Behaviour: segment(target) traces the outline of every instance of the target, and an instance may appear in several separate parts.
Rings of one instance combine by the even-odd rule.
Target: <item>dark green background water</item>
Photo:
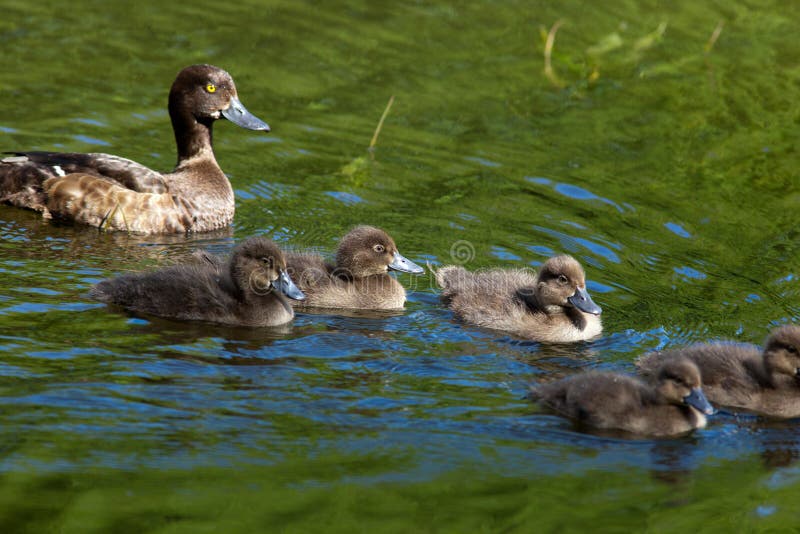
[[[237,190],[237,215],[231,232],[170,238],[112,235],[45,222],[32,213],[0,206],[0,531],[63,532],[434,532],[784,530],[800,522],[800,431],[796,421],[777,422],[721,412],[705,429],[676,440],[627,440],[577,433],[568,421],[539,412],[522,398],[531,382],[595,367],[631,372],[633,360],[645,350],[720,337],[760,343],[772,327],[798,318],[799,196],[797,141],[800,112],[800,13],[795,2],[738,1],[520,2],[463,3],[289,2],[39,2],[3,0],[0,19],[0,149],[106,151],[169,171],[176,159],[165,103],[169,86],[179,68],[197,62],[211,62],[233,73],[244,105],[274,127],[269,136],[218,123],[215,141],[217,158]],[[537,265],[554,252],[571,252],[585,265],[593,298],[604,308],[605,336],[589,344],[545,346],[459,325],[440,306],[429,275],[400,278],[411,291],[405,314],[357,317],[301,314],[290,328],[276,331],[221,328],[127,316],[88,300],[87,288],[105,276],[174,263],[200,246],[223,254],[247,235],[268,235],[286,247],[330,251],[350,225],[377,224],[394,235],[402,253],[417,262],[451,263],[466,252],[467,268]],[[556,88],[543,76],[544,31],[561,18],[552,64],[564,87]],[[390,95],[397,97],[371,158],[366,148]],[[704,50],[720,20],[723,30],[708,54]]]

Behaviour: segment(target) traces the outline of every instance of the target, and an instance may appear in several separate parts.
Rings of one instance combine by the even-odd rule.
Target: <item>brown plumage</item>
[[[585,274],[580,264],[572,256],[562,255],[549,258],[536,274],[520,269],[499,269],[471,272],[459,266],[445,266],[435,272],[437,282],[442,288],[441,298],[460,320],[473,325],[506,331],[523,338],[546,342],[571,342],[585,340],[600,335],[602,328],[600,317],[601,309],[592,300],[585,288]]]
[[[706,399],[701,388],[700,372],[695,364],[688,359],[669,361],[658,368],[656,384],[651,384],[632,376],[608,372],[591,371],[577,374],[558,381],[534,387],[531,391],[532,398],[559,414],[573,419],[585,426],[602,429],[616,429],[643,436],[671,436],[706,426],[706,415],[713,413],[713,409]]]
[[[172,86],[169,97],[169,110],[178,150],[178,164],[172,173],[161,174],[130,160],[109,154],[87,153],[16,152],[14,156],[0,159],[0,202],[39,211],[46,217],[53,217],[107,229],[149,234],[209,231],[226,226],[232,221],[234,213],[234,197],[231,185],[217,163],[212,148],[212,124],[222,116],[247,129],[270,131],[268,125],[248,112],[239,101],[233,79],[224,70],[208,65],[193,65],[180,71]]]
[[[286,273],[286,264],[282,251],[271,241],[264,238],[250,238],[237,246],[227,264],[216,261],[198,261],[183,265],[177,265],[147,273],[126,275],[102,281],[91,290],[91,296],[106,303],[119,305],[136,312],[184,320],[200,320],[229,325],[256,326],[272,326],[286,323],[294,317],[293,309],[285,295],[293,299],[303,298],[303,294],[297,288]]]
[[[388,274],[389,269],[418,274],[424,270],[400,255],[393,239],[385,231],[369,226],[358,226],[343,237],[337,250],[335,264],[326,263],[320,255],[305,253],[286,253],[288,271],[295,282],[307,296],[305,301],[292,303],[296,306],[328,308],[369,309],[402,309],[406,299],[405,289],[397,280]]]
[[[717,405],[741,409],[769,416],[785,418],[800,417],[800,326],[788,325],[773,330],[767,339],[763,350],[754,345],[727,343],[705,343],[643,355],[636,364],[645,376],[652,376],[655,368],[665,362],[680,358],[687,358],[695,362],[700,370],[705,390],[710,400]]]

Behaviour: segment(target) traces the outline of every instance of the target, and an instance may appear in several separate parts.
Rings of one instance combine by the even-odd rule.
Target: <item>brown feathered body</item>
[[[307,296],[305,301],[293,303],[297,306],[302,307],[390,310],[403,308],[406,300],[406,290],[394,277],[386,273],[357,277],[350,276],[337,269],[336,265],[326,262],[321,255],[308,253],[295,253],[287,252],[287,265],[294,281]]]
[[[110,230],[118,230],[145,234],[199,232],[221,228],[230,224],[234,214],[234,194],[230,183],[218,165],[212,149],[212,124],[233,105],[240,105],[232,78],[224,70],[208,65],[195,65],[182,70],[178,75],[170,91],[169,110],[178,149],[178,164],[172,173],[162,174],[130,160],[109,154],[94,153],[17,152],[12,156],[0,159],[0,202],[42,212],[45,217],[66,220]],[[266,124],[255,119],[252,123],[240,122],[247,128],[269,130]]]
[[[671,362],[667,367],[659,370],[660,376],[657,384],[648,383],[637,377],[610,372],[592,371],[580,373],[558,381],[534,387],[531,392],[532,398],[557,413],[570,418],[582,425],[594,428],[619,430],[638,435],[660,437],[677,435],[705,426],[707,422],[706,414],[699,409],[686,403],[684,399],[692,394],[692,390],[701,388],[699,370],[692,362]]]
[[[781,327],[773,331],[768,338],[763,349],[753,345],[726,342],[704,343],[646,354],[636,362],[640,372],[647,377],[652,377],[655,370],[665,362],[686,357],[696,363],[700,370],[705,391],[710,401],[718,405],[779,418],[789,418],[800,417],[800,327],[792,325]]]
[[[103,302],[118,305],[136,312],[183,320],[199,320],[228,325],[255,326],[273,326],[290,322],[294,316],[293,308],[286,297],[271,285],[286,268],[282,253],[271,241],[261,238],[250,238],[237,247],[228,263],[204,261],[196,261],[183,265],[177,265],[146,273],[128,274],[102,281],[91,290],[91,296]]]
[[[319,254],[298,252],[286,254],[288,272],[307,298],[301,302],[293,302],[294,306],[325,308],[386,310],[403,309],[406,299],[406,290],[395,278],[387,273],[390,268],[417,273],[423,270],[401,256],[393,239],[383,230],[369,226],[358,226],[343,237],[337,250],[335,263],[326,262]]]
[[[585,288],[585,275],[579,263],[569,256],[557,256],[548,260],[537,273],[522,269],[494,269],[471,272],[460,266],[445,266],[435,272],[437,282],[442,289],[441,298],[460,320],[476,326],[505,331],[523,338],[546,342],[573,342],[591,339],[601,334],[602,326],[599,314],[585,313],[569,302],[569,297],[575,294],[577,288]]]

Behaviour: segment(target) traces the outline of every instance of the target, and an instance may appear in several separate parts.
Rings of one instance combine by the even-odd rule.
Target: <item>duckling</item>
[[[288,272],[307,297],[305,301],[292,303],[296,306],[325,308],[387,310],[403,308],[406,298],[405,288],[387,272],[391,270],[416,274],[423,273],[424,269],[401,255],[393,239],[383,230],[369,226],[358,226],[345,235],[338,246],[334,264],[326,263],[320,255],[307,253],[286,253]]]
[[[677,359],[665,363],[656,369],[657,383],[651,384],[632,376],[609,372],[591,371],[580,373],[558,381],[534,387],[531,392],[531,397],[559,414],[576,420],[580,423],[594,428],[622,430],[633,434],[660,437],[681,434],[697,428],[704,428],[707,422],[706,415],[714,414],[714,409],[706,398],[701,387],[701,375],[696,365],[688,359]]]
[[[269,126],[249,112],[240,101],[232,77],[225,71],[212,65],[192,65],[179,72],[170,90],[168,107],[178,150],[177,165],[172,173],[162,174],[130,160],[118,156],[98,153],[15,152],[13,156],[0,159],[0,202],[39,211],[47,218],[56,218],[112,230],[119,230],[145,234],[199,232],[221,228],[230,224],[234,214],[234,194],[230,183],[218,165],[212,149],[212,127],[214,122],[223,117],[244,128],[269,132]]]
[[[441,298],[460,320],[473,325],[505,331],[521,337],[537,341],[553,343],[583,341],[597,336],[603,331],[600,318],[601,308],[593,302],[585,286],[585,275],[582,266],[569,255],[560,255],[547,259],[535,276],[525,269],[495,269],[484,271],[470,272],[460,266],[445,266],[435,272],[436,282],[443,288]]]
[[[246,240],[235,248],[228,264],[224,266],[215,262],[197,262],[173,266],[147,273],[126,275],[102,281],[91,290],[90,295],[100,301],[121,306],[136,312],[184,320],[199,320],[229,325],[254,326],[273,326],[290,322],[294,316],[293,308],[284,296],[300,301],[305,297],[288,276],[284,255],[272,241],[257,236]]]
[[[695,362],[700,370],[704,387],[710,400],[717,405],[741,409],[760,414],[780,418],[800,417],[800,326],[786,325],[773,330],[766,340],[763,352],[758,346],[719,342],[695,344],[691,346],[646,354],[638,360],[637,365],[644,376],[652,376],[655,369],[664,363],[679,358],[687,358]]]

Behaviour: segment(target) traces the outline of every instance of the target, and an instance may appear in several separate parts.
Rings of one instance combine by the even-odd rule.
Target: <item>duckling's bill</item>
[[[273,286],[279,291],[291,299],[301,301],[306,299],[306,295],[297,287],[286,272],[286,271],[281,270],[278,278],[273,282]]]
[[[420,274],[424,272],[424,268],[418,265],[399,254],[399,252],[395,251],[393,257],[392,262],[387,266],[392,270],[414,274]]]
[[[699,387],[692,388],[690,394],[683,399],[684,403],[696,409],[702,413],[708,415],[712,415],[716,411],[707,399],[705,395]]]
[[[585,287],[585,288],[577,287],[575,293],[567,299],[571,304],[581,311],[594,315],[599,315],[602,313],[602,309],[595,303],[593,301]]]

